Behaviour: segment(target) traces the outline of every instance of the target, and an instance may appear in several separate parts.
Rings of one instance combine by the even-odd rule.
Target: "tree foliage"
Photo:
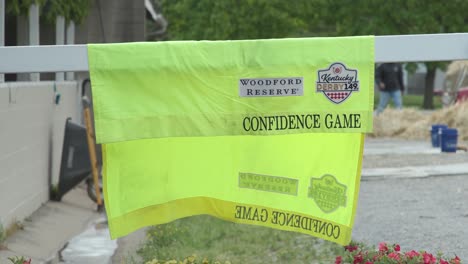
[[[336,23],[335,35],[363,35],[367,34],[380,35],[413,34],[452,33],[468,31],[468,17],[465,11],[468,7],[468,1],[462,0],[441,1],[433,0],[394,0],[390,1],[380,0],[359,0],[357,1],[346,0],[333,2],[321,1],[321,5],[330,7],[339,12],[330,16],[330,13],[325,14],[327,21],[332,21],[335,16],[341,19],[335,19]],[[425,62],[427,70],[425,91],[424,95],[423,108],[428,109],[433,109],[433,86],[435,77],[435,73],[437,68],[445,69],[447,62]]]
[[[468,0],[452,0],[448,1],[430,0],[344,0],[337,1],[321,0],[205,0],[161,0],[163,12],[169,23],[168,32],[169,39],[178,40],[205,40],[272,38],[312,36],[340,36],[418,34],[468,32]],[[424,108],[432,108],[432,87],[436,68],[444,68],[446,63],[437,62],[425,63],[428,70],[424,104]]]
[[[44,4],[45,0],[6,0],[6,12],[9,14],[18,15],[22,15],[27,16],[29,11],[29,7],[33,4],[38,4],[39,6]]]
[[[46,21],[51,24],[55,23],[56,16],[63,16],[67,23],[73,21],[79,24],[87,17],[89,8],[89,0],[6,0],[6,10],[8,14],[16,15],[27,16],[29,11],[29,7],[33,4],[37,4],[40,8],[41,16],[45,17]]]
[[[53,23],[54,23],[57,16],[63,16],[67,23],[73,21],[79,24],[87,17],[89,8],[89,0],[46,0],[42,10],[47,21]]]
[[[277,38],[290,37],[303,35],[307,27],[308,19],[314,19],[315,14],[312,12],[315,2],[301,0],[295,1],[273,0],[219,0],[215,1],[209,0],[162,0],[161,2],[164,15],[169,22],[169,38],[175,40],[211,40]],[[310,14],[309,18],[306,14]]]
[[[338,1],[320,0],[216,0],[161,0],[163,13],[170,23],[169,31],[171,39],[235,39],[268,38],[298,36],[343,36],[413,34],[463,32],[468,30],[468,17],[466,13],[468,6],[468,1],[462,0],[441,1],[437,0],[345,0]]]

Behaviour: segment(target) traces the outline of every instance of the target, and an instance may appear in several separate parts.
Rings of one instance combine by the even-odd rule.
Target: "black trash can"
[[[69,117],[66,121],[64,138],[60,168],[59,181],[57,185],[52,185],[51,187],[50,196],[51,200],[60,201],[65,194],[89,176],[91,172],[91,166],[87,141],[87,136],[85,127],[73,122]]]

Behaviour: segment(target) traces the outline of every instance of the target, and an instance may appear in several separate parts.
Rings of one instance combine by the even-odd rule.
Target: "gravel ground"
[[[456,254],[466,262],[468,258],[468,175],[402,179],[388,178],[372,181],[362,181],[357,213],[353,233],[353,239],[377,246],[379,242],[399,243],[404,251],[413,250],[426,250],[434,254],[441,252],[447,256],[452,257]],[[464,152],[450,153],[441,153],[436,149],[432,148],[427,141],[408,141],[400,139],[377,139],[367,138],[363,162],[363,168],[386,168],[410,166],[429,166],[466,163],[468,167],[468,153]],[[461,144],[467,145],[465,141]]]
[[[441,153],[438,148],[432,148],[428,140],[426,141],[419,140],[385,139],[366,138],[363,162],[363,168],[387,168],[411,166],[428,166],[467,163],[468,167],[468,152],[458,150],[456,153]],[[460,142],[459,145],[468,146],[468,142]]]
[[[409,154],[402,154],[396,155],[386,154],[380,155],[364,156],[363,163],[363,168],[384,168],[388,167],[393,168],[393,167],[416,166],[423,166],[455,164],[463,163],[467,163],[468,167],[468,153],[460,153],[452,154],[445,153],[441,154],[423,154],[419,155]]]
[[[468,175],[462,176],[447,176],[411,179],[389,179],[374,181],[365,181],[361,183],[360,196],[353,234],[353,240],[366,242],[370,245],[376,245],[380,242],[399,243],[403,251],[414,250],[426,250],[434,254],[441,252],[448,257],[452,257],[456,254],[464,261],[468,261]]]

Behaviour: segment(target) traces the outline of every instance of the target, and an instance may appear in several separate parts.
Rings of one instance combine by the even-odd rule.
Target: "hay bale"
[[[456,86],[460,84],[460,87],[467,87],[468,85],[468,79],[466,75],[463,79],[462,73],[463,75],[464,71],[465,70],[463,69],[468,68],[468,61],[466,60],[463,60],[459,61],[454,61],[448,65],[447,69],[445,75],[446,73],[444,84],[444,89],[447,91],[456,91],[459,87]],[[459,82],[460,80],[464,80],[460,83]]]
[[[462,70],[464,67],[468,67],[468,60],[460,60],[458,61],[454,61],[449,64],[446,71],[446,75],[450,75],[449,76],[453,75],[457,75],[461,69]]]
[[[442,123],[446,124],[450,127],[457,128],[459,135],[459,139],[463,141],[468,141],[468,115],[467,117],[468,109],[468,102],[464,101],[443,109],[439,111],[433,113],[430,118],[430,122],[435,123]]]
[[[386,108],[380,115],[374,116],[374,132],[369,136],[376,137],[390,137],[417,138],[421,135],[411,135],[415,133],[408,133],[407,130],[412,127],[421,120],[425,119],[425,114],[422,112],[412,108],[405,108],[401,110],[391,109],[393,108]],[[427,133],[427,126],[426,131]]]
[[[428,140],[430,135],[429,130],[432,124],[446,124],[450,127],[458,129],[459,137],[459,141],[468,141],[468,101],[463,101],[452,106],[431,112],[425,112],[411,108],[406,108],[399,110],[388,108],[378,116],[374,116],[374,132],[368,135],[372,137],[393,137],[407,139],[421,139]]]

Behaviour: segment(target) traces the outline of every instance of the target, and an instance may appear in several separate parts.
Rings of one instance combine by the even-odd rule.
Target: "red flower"
[[[424,252],[423,255],[423,260],[424,264],[436,264],[437,260],[433,255],[426,252]]]
[[[413,250],[409,252],[406,252],[405,255],[411,259],[415,257],[419,256],[421,255],[417,252]]]
[[[456,264],[460,264],[461,262],[460,258],[457,256],[451,260],[450,259],[450,263]]]
[[[358,249],[358,246],[356,245],[349,245],[344,247],[345,249],[346,250],[350,252],[352,252]]]
[[[23,261],[23,264],[31,264],[31,259],[28,260],[26,261],[27,260]]]
[[[335,262],[335,264],[341,264],[342,262],[342,257],[341,256],[337,256]]]
[[[349,245],[344,247],[346,251],[352,252],[346,254],[346,258],[344,261],[342,256],[337,256],[334,264],[371,264],[383,262],[387,263],[400,263],[398,264],[413,262],[417,261],[418,264],[461,264],[461,259],[457,256],[450,260],[435,256],[425,251],[418,252],[414,250],[406,252],[401,252],[400,245],[396,244],[390,245],[384,242],[378,243],[378,252],[376,252],[374,248],[371,252],[360,250],[357,245]],[[352,258],[353,262],[349,262]],[[23,263],[27,264],[31,263]]]
[[[388,253],[388,257],[392,259],[394,259],[398,261],[400,260],[400,256],[399,254],[395,252],[391,252],[389,255]]]
[[[387,252],[388,250],[387,244],[385,242],[381,242],[380,244],[379,242],[379,251],[383,252]]]
[[[363,262],[363,258],[361,254],[356,255],[354,256],[354,260],[353,264],[359,264]]]

